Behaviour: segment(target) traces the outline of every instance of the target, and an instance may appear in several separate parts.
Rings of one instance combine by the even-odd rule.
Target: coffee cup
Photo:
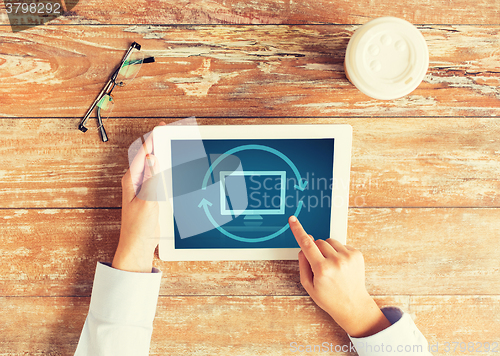
[[[370,21],[356,30],[348,43],[345,56],[344,67],[347,79],[363,93],[375,99],[386,100],[398,99],[414,91],[422,81],[427,71],[429,63],[429,57],[427,45],[421,32],[413,25],[405,20],[393,17],[382,17]]]

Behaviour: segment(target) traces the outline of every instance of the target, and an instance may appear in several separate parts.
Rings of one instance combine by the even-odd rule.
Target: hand
[[[343,245],[335,239],[330,238],[326,240],[319,239],[315,241],[313,237],[307,234],[295,216],[290,216],[289,221],[290,227],[301,249],[299,256],[300,280],[302,285],[317,305],[324,310],[352,337],[364,337],[372,335],[386,328],[391,325],[367,291],[365,285],[364,261],[361,252],[349,246]]]
[[[158,202],[156,196],[156,181],[153,177],[158,166],[157,158],[152,155],[153,146],[152,135],[151,133],[135,157],[129,168],[122,179],[122,220],[119,243],[111,267],[127,271],[151,273],[155,249],[159,241],[158,210]],[[159,125],[167,125],[162,121]]]

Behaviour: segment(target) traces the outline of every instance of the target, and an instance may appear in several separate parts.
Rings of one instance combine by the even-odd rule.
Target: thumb
[[[157,174],[158,166],[158,161],[156,157],[151,154],[147,154],[146,157],[143,180],[140,189],[140,191],[137,196],[140,199],[148,201],[157,201],[158,193],[157,195],[158,183],[158,179],[159,175]]]
[[[152,154],[147,154],[146,156],[145,169],[144,168],[143,184],[153,176],[156,174],[156,169],[158,166],[157,158]]]
[[[131,202],[135,197],[136,195],[136,188],[133,183],[132,176],[130,169],[128,169],[124,176],[123,175],[121,183],[122,187],[122,200],[127,203]]]

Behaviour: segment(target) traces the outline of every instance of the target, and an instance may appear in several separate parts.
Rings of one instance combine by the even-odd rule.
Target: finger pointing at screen
[[[291,230],[301,248],[299,256],[300,279],[304,288],[319,307],[326,311],[348,334],[354,337],[363,337],[372,335],[391,325],[368,293],[365,286],[364,260],[360,251],[352,248],[347,248],[339,242],[330,238],[326,240],[314,240],[304,229],[296,217],[291,215],[289,222]]]

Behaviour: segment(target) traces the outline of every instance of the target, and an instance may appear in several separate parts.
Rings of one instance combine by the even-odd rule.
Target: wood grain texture
[[[499,295],[489,296],[479,296],[442,296],[438,297],[428,296],[411,296],[409,301],[410,307],[410,312],[419,328],[428,339],[429,344],[439,344],[439,354],[444,353],[444,342],[490,342],[496,342],[498,346],[496,352],[484,352],[489,355],[498,355],[500,344],[500,299]],[[464,351],[458,348],[454,354],[473,354],[470,350]]]
[[[446,116],[497,117],[500,113],[500,65],[498,60],[500,44],[500,26],[422,26],[421,30],[428,44],[430,56],[429,70],[420,86],[408,96],[392,101],[380,101],[369,98],[356,89],[345,77],[343,63],[346,45],[357,26],[346,25],[296,26],[155,26],[118,25],[93,27],[71,26],[44,26],[13,34],[5,28],[0,28],[0,117],[64,117],[79,118],[83,116],[119,62],[132,40],[139,42],[147,55],[155,55],[156,62],[143,65],[137,77],[130,85],[116,89],[114,93],[116,102],[113,117],[310,117],[375,117]]]
[[[314,124],[349,123],[353,128],[353,147],[349,203],[351,207],[500,207],[500,119],[453,118],[437,120],[433,118],[347,118],[327,119],[323,118],[279,119],[229,119],[199,119],[198,124],[240,124]],[[0,208],[121,207],[121,178],[128,167],[128,150],[132,143],[151,130],[161,119],[109,119],[105,126],[111,141],[101,143],[97,130],[83,133],[77,130],[79,119],[0,119],[4,132],[0,139]],[[164,119],[168,124],[176,121],[171,119]]]
[[[151,346],[151,355],[188,355],[207,354],[214,355],[231,354],[244,356],[265,355],[292,355],[289,343],[294,342],[304,345],[320,345],[324,342],[335,345],[349,345],[348,336],[308,297],[280,296],[241,297],[235,296],[223,296],[201,297],[159,297]],[[0,300],[0,319],[5,320],[0,326],[2,337],[0,344],[0,355],[73,355],[88,310],[89,298],[60,297],[50,298],[1,298]],[[445,352],[444,342],[498,342],[500,300],[498,296],[403,296],[399,297],[374,297],[379,306],[397,306],[410,313],[418,327],[427,335],[430,344],[440,344],[439,352],[433,352],[433,356],[444,355],[464,355],[464,352]],[[355,355],[348,352],[339,352],[338,355]],[[489,352],[480,354],[492,356],[497,354]],[[28,328],[19,328],[19,324],[31,326]],[[8,315],[16,315],[15,321]]]
[[[17,33],[11,32],[3,1],[0,12],[0,355],[73,355],[86,316],[97,261],[111,261],[118,242],[121,210],[120,180],[128,166],[128,147],[163,119],[168,123],[195,115],[201,125],[350,123],[354,130],[349,209],[348,243],[362,251],[365,258],[367,288],[380,306],[395,305],[409,312],[431,345],[440,345],[433,355],[463,355],[471,352],[445,352],[445,342],[500,342],[500,228],[498,222],[500,210],[500,0],[417,1],[362,0],[358,1],[192,0],[146,0],[110,2],[83,0],[70,12],[46,25]],[[325,342],[337,345],[349,344],[347,336],[308,296],[300,284],[297,261],[166,262],[155,260],[163,275],[151,348],[151,355],[290,355],[290,341],[313,346]],[[417,24],[429,47],[430,67],[421,85],[412,94],[394,101],[378,101],[365,96],[347,81],[343,67],[345,48],[354,31],[370,19],[382,16],[396,16]],[[101,143],[96,131],[78,132],[76,126],[134,39],[142,45],[144,54],[156,56],[156,63],[144,65],[132,84],[114,90],[116,105],[111,119],[105,123],[111,142]]]
[[[250,2],[241,0],[182,1],[164,0],[141,0],[131,3],[126,1],[113,3],[94,0],[80,0],[74,9],[51,23],[92,25],[99,24],[248,24],[295,24],[326,23],[355,24],[364,23],[373,18],[385,16],[393,16],[402,18],[413,23],[425,24],[500,24],[499,0],[479,0],[472,3],[466,0],[455,1],[437,0],[423,4],[417,0],[394,3],[388,0],[374,0],[346,1],[320,0],[312,2],[288,0],[284,1],[260,0]],[[0,8],[0,24],[8,24],[5,8],[2,2]]]
[[[348,243],[362,251],[365,258],[367,286],[370,293],[380,295],[405,295],[410,294],[433,295],[445,294],[462,295],[500,293],[500,270],[498,262],[500,228],[498,224],[499,209],[349,209]],[[0,210],[0,296],[89,296],[97,261],[111,262],[118,242],[121,210],[91,209],[71,209]],[[156,260],[155,264],[164,274],[160,295],[307,295],[299,283],[298,261],[164,262]]]

